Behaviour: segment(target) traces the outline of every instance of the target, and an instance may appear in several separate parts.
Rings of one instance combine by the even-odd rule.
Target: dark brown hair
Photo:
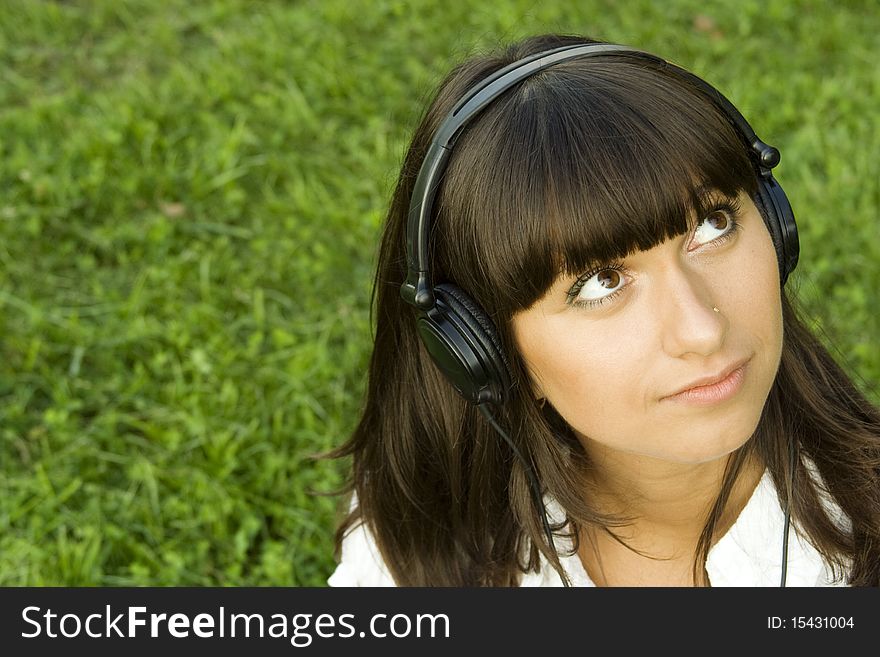
[[[688,82],[641,59],[619,55],[561,63],[532,76],[494,101],[461,135],[437,195],[431,245],[434,282],[451,281],[469,292],[493,320],[511,366],[513,397],[496,416],[535,468],[543,489],[565,509],[569,521],[553,528],[577,542],[576,527],[610,528],[629,519],[599,514],[584,493],[589,460],[567,423],[550,407],[537,408],[525,367],[516,349],[509,320],[541,297],[561,273],[578,274],[592,261],[612,261],[689,231],[689,217],[702,215],[700,186],[710,186],[729,196],[756,190],[755,169],[739,136],[720,111]],[[548,544],[521,465],[481,416],[444,380],[418,339],[412,310],[398,296],[405,274],[405,222],[415,177],[436,128],[463,93],[475,83],[519,58],[554,47],[591,41],[577,37],[549,35],[525,39],[499,54],[475,57],[456,67],[443,83],[413,136],[385,222],[373,292],[375,335],[365,407],[352,437],[331,456],[353,458],[349,487],[358,499],[336,532],[337,551],[346,533],[362,521],[373,534],[391,574],[399,585],[434,586],[517,585],[521,574],[538,569],[540,552],[564,578],[558,556]],[[878,586],[880,570],[880,415],[805,325],[783,289],[783,351],[779,369],[754,436],[729,457],[720,494],[706,521],[694,561],[695,582],[716,534],[716,527],[745,460],[755,454],[767,466],[784,505],[789,500],[789,441],[796,441],[798,455],[790,515],[840,577],[852,584]],[[837,525],[823,510],[819,496],[830,494],[852,521],[851,530]],[[823,492],[806,467],[811,459],[828,488]]]

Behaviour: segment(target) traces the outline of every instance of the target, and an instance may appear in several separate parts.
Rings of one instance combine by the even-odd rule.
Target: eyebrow
[[[705,184],[701,184],[694,188],[694,192],[698,197],[703,198],[710,196],[714,192],[720,191],[714,186]]]
[[[694,188],[695,195],[704,203],[715,198],[730,199],[736,198],[737,194],[730,195],[713,185],[702,184]]]

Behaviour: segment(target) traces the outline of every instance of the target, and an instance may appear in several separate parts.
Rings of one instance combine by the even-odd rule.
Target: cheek
[[[752,349],[763,369],[767,392],[776,374],[781,356],[783,335],[781,293],[777,256],[768,232],[764,232],[755,236],[741,263],[740,285],[728,287],[724,293],[728,298],[730,329],[730,338],[734,347],[739,346]]]
[[[753,328],[759,340],[758,353],[763,364],[763,379],[755,382],[761,406],[765,403],[776,377],[782,356],[784,327],[783,326],[781,304],[781,292],[778,281],[778,270],[774,270],[775,280],[775,287],[770,287],[762,299],[763,304],[762,312],[757,313],[756,321],[761,323]]]
[[[604,333],[594,328],[589,340],[584,340],[582,334],[578,337],[555,337],[540,348],[531,350],[529,366],[544,395],[562,417],[578,432],[585,435],[608,435],[623,431],[635,418],[644,412],[644,380],[640,373],[645,371],[644,362],[631,339],[623,340],[617,332]]]

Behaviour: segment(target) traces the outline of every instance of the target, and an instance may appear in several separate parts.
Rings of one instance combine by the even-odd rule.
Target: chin
[[[728,438],[716,439],[708,441],[698,435],[692,436],[690,443],[681,445],[681,450],[673,454],[669,454],[667,459],[683,463],[698,464],[710,462],[726,457],[747,443],[754,434],[755,426],[728,434]]]

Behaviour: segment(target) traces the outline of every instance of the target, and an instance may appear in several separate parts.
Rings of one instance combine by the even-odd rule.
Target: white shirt
[[[784,515],[769,470],[763,476],[735,522],[718,542],[711,547],[707,557],[706,570],[712,587],[740,586],[755,587],[779,587],[781,578]],[[361,524],[348,533],[343,541],[340,563],[327,581],[333,587],[359,586],[396,586],[383,561],[371,533]],[[831,571],[818,552],[799,532],[793,520],[789,530],[786,587],[846,586],[846,582],[833,580]],[[563,556],[571,547],[567,540],[556,538],[560,561],[572,585],[584,587],[595,586],[583,566],[578,555]],[[520,587],[563,587],[559,574],[542,558],[540,572],[520,575]],[[849,520],[833,500],[824,495],[823,502],[831,517],[840,526],[849,527]],[[547,512],[551,522],[556,522],[565,515],[553,499],[547,501]],[[821,482],[817,471],[811,467],[814,476]]]

